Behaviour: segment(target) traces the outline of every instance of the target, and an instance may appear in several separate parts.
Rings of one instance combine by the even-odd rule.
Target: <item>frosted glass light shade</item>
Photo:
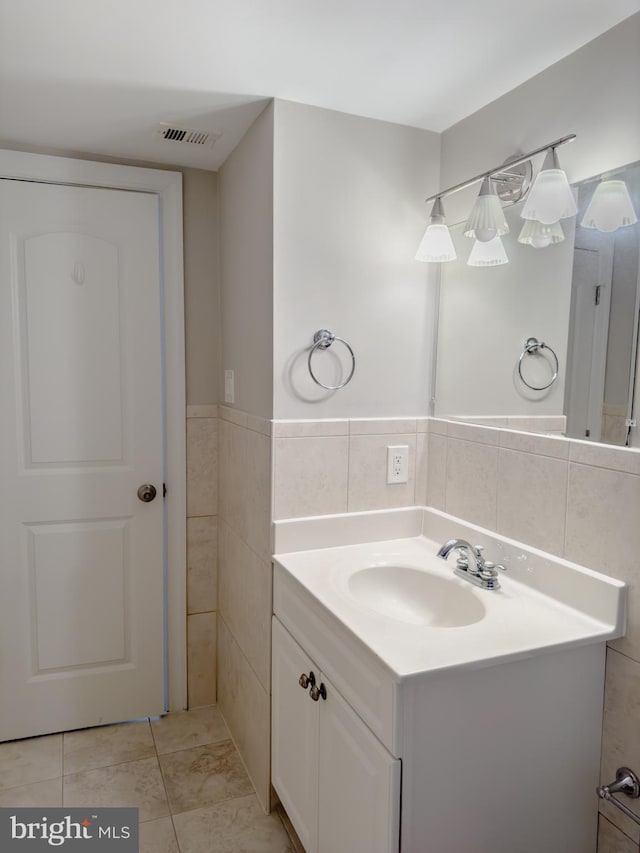
[[[509,228],[505,218],[500,200],[497,195],[490,178],[488,177],[483,180],[482,186],[465,226],[464,236],[474,238],[482,242],[487,242],[497,236],[501,236],[509,232]]]
[[[521,230],[518,240],[519,243],[530,245],[535,248],[543,248],[555,243],[559,243],[565,239],[561,226],[559,222],[554,223],[550,225],[546,225],[535,220],[526,220]]]
[[[596,229],[603,232],[613,232],[619,228],[635,224],[638,220],[625,182],[621,180],[601,181],[597,187],[581,223],[583,227]]]
[[[491,241],[480,241],[476,240],[470,254],[467,264],[471,266],[487,266],[502,265],[509,261],[500,237],[496,236]]]
[[[415,256],[416,260],[427,262],[444,262],[451,261],[456,259],[456,254],[452,239],[447,226],[443,223],[432,223],[427,228]]]
[[[444,212],[440,198],[437,198],[434,203],[430,218],[430,223],[426,230],[415,256],[415,260],[426,262],[439,263],[451,261],[456,259],[456,253],[449,230],[444,221]]]
[[[538,174],[529,192],[521,214],[522,219],[536,220],[546,225],[550,225],[564,218],[571,217],[578,212],[572,191],[565,173],[559,166],[556,151],[547,153],[542,169]]]

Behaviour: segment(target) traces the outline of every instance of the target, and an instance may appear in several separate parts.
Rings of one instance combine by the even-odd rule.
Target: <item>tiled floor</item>
[[[294,849],[277,814],[266,816],[261,808],[220,713],[212,707],[170,714],[162,718],[90,729],[0,744],[0,806],[92,806],[96,807],[127,806],[140,808],[140,853],[293,853]]]

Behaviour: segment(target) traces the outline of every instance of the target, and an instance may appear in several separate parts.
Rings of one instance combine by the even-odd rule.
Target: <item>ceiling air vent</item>
[[[171,142],[179,144],[200,146],[204,148],[212,148],[215,143],[220,137],[222,133],[204,131],[181,127],[176,125],[161,123],[154,134],[155,140]]]

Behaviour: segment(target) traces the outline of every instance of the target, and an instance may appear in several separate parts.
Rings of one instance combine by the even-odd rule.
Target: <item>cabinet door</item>
[[[301,674],[313,671],[318,679],[320,674],[313,662],[274,616],[273,623],[272,667],[272,783],[307,853],[316,853],[317,849],[318,747],[318,729],[319,703],[311,699],[308,690],[304,690],[299,684]]]
[[[327,700],[320,702],[319,775],[319,807],[318,850],[322,853],[353,853],[360,850],[369,853],[395,853],[399,848],[399,819],[401,772],[401,762],[392,756],[370,731],[327,679],[323,676]]]

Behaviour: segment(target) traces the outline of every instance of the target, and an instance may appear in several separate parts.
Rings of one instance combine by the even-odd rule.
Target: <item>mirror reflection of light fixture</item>
[[[456,253],[449,230],[446,224],[441,200],[438,196],[433,205],[430,218],[430,223],[427,228],[415,256],[416,260],[435,263],[456,260]]]
[[[524,205],[521,215],[523,219],[536,220],[546,225],[550,225],[564,218],[574,216],[577,212],[575,200],[565,172],[560,168],[557,153],[555,147],[549,147],[542,168],[536,177]]]
[[[543,248],[553,244],[561,242],[565,239],[563,231],[559,222],[548,225],[542,223],[535,220],[526,220],[518,237],[518,242],[524,244],[530,245],[535,248]]]
[[[599,183],[585,213],[584,217],[581,223],[582,227],[596,229],[602,232],[613,232],[619,228],[635,224],[638,220],[625,182],[621,180],[608,180]]]
[[[501,204],[490,176],[486,176],[483,180],[479,194],[466,223],[464,233],[464,237],[472,237],[481,242],[488,242],[497,236],[501,236],[509,232],[509,228],[505,218]]]
[[[467,263],[470,266],[491,266],[500,265],[508,263],[508,259],[500,236],[496,236],[488,241],[475,241]]]

